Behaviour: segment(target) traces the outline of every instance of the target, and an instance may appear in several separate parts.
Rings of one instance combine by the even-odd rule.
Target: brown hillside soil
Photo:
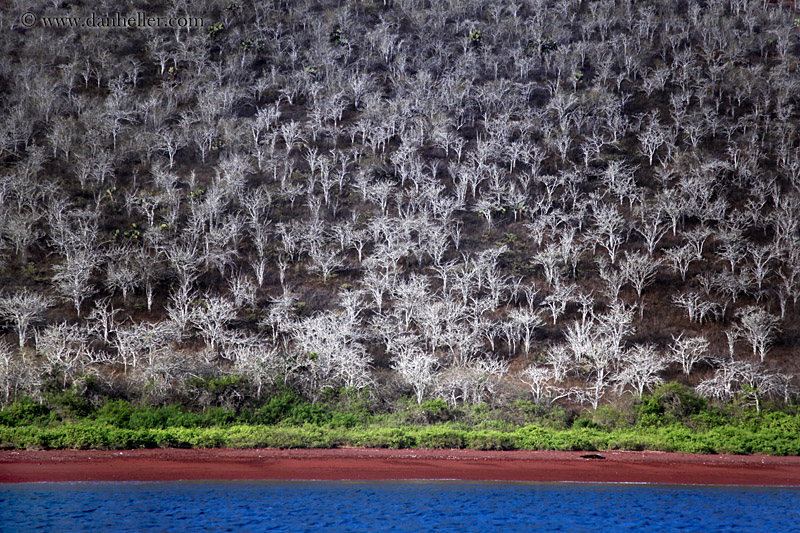
[[[627,452],[611,451],[588,454],[584,452],[524,451],[495,452],[467,450],[399,450],[365,449],[287,450],[263,449],[245,450],[223,449],[197,450],[175,449],[147,449],[120,451],[80,451],[68,450],[46,451],[0,451],[0,482],[83,481],[136,481],[212,479],[341,480],[436,479],[548,482],[613,482],[728,485],[783,485],[800,486],[800,457],[703,455],[651,452]]]

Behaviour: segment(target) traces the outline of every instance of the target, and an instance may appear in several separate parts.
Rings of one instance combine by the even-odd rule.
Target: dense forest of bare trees
[[[0,100],[0,384],[3,402],[63,388],[159,403],[193,398],[192,378],[240,377],[230,401],[264,397],[280,382],[313,401],[344,387],[367,390],[387,404],[403,397],[469,405],[525,398],[540,404],[598,405],[644,394],[663,381],[681,381],[712,400],[797,402],[800,345],[800,15],[792,2],[737,0],[515,0],[266,1],[14,2],[1,13]],[[201,17],[204,25],[193,28],[59,28],[42,24],[45,17],[138,12],[167,17]]]

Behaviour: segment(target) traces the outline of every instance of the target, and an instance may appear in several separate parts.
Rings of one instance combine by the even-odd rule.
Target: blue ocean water
[[[552,483],[548,484],[475,482],[341,482],[205,481],[201,482],[52,483],[0,484],[0,531],[292,531],[520,531],[534,529],[557,531],[760,531],[781,532],[800,528],[800,489],[791,488]]]

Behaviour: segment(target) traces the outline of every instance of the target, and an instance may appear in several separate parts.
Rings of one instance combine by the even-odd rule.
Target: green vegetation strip
[[[788,430],[779,419],[756,430],[744,427],[726,426],[702,432],[692,431],[680,425],[659,428],[614,430],[580,429],[557,430],[533,426],[522,427],[514,431],[460,429],[449,425],[396,428],[348,428],[305,425],[297,427],[254,425],[237,425],[221,428],[185,428],[181,427],[134,429],[119,428],[105,424],[68,424],[56,427],[0,427],[0,443],[7,448],[44,449],[126,449],[159,447],[180,448],[212,448],[221,447],[244,448],[325,448],[344,447],[477,449],[482,450],[654,450],[696,453],[714,453],[792,455],[800,454],[799,420],[795,416],[789,423],[796,429]]]
[[[556,407],[543,408],[524,401],[495,412],[484,405],[470,408],[451,408],[441,399],[417,405],[412,400],[392,413],[372,414],[364,403],[344,392],[328,403],[312,404],[288,390],[278,391],[260,406],[236,410],[213,406],[199,412],[178,404],[158,407],[134,405],[124,400],[107,400],[97,408],[72,392],[50,397],[44,404],[24,398],[0,410],[0,447],[8,449],[124,449],[166,447],[193,448],[327,448],[342,447],[479,449],[484,450],[653,450],[698,453],[800,455],[800,413],[774,410],[757,412],[750,409],[733,407],[725,410],[711,405],[685,387],[674,383],[661,386],[651,395],[625,409],[602,408],[571,417]]]

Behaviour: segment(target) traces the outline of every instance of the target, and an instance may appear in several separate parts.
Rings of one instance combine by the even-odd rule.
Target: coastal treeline
[[[578,414],[557,408],[548,408],[523,400],[491,410],[488,406],[452,407],[439,398],[418,404],[411,399],[391,413],[374,413],[369,394],[344,393],[330,396],[313,405],[287,388],[275,394],[267,401],[235,410],[229,407],[209,407],[202,411],[175,404],[157,407],[137,406],[119,398],[98,406],[70,392],[50,397],[45,404],[23,399],[0,410],[0,447],[38,449],[123,449],[164,447],[197,448],[326,448],[349,447],[388,448],[433,448],[495,450],[650,450],[671,452],[800,455],[800,414],[771,409],[759,413],[745,405],[717,406],[680,383],[663,384],[642,399],[619,408],[608,406]]]
[[[178,405],[188,413],[222,412],[243,424],[274,424],[256,414],[287,393],[312,409],[351,394],[363,399],[368,416],[398,416],[437,404],[447,412],[504,411],[493,419],[514,422],[521,401],[542,420],[565,413],[564,429],[604,409],[629,414],[634,426],[651,395],[665,382],[677,383],[715,409],[797,410],[800,337],[800,187],[798,37],[800,18],[792,2],[724,0],[448,1],[199,1],[117,2],[16,2],[0,11],[0,111],[0,401],[4,406],[3,439],[18,444],[47,425],[22,428],[7,415],[20,405],[55,413],[61,397],[77,398],[93,417],[122,402],[136,410]],[[52,22],[141,11],[168,20],[203,19],[196,27],[73,27]]]

